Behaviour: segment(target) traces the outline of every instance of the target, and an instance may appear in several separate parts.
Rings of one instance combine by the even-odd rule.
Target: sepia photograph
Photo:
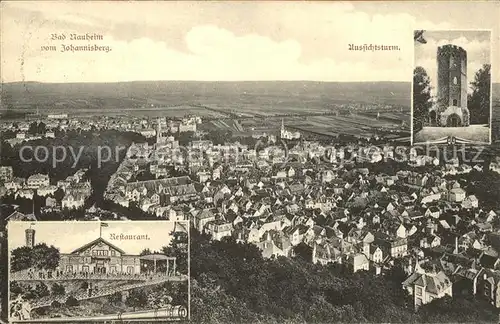
[[[0,3],[0,322],[119,324],[165,322],[221,324],[244,323],[497,323],[500,318],[500,72],[500,1],[8,1]]]
[[[475,30],[461,31],[441,31],[419,30],[414,33],[415,41],[412,106],[413,143],[429,142],[434,143],[462,143],[482,145],[491,143],[491,116],[492,112],[491,93],[491,31],[479,31]]]
[[[188,319],[188,245],[189,223],[164,221],[148,222],[33,222],[13,221],[8,224],[9,241],[9,319],[11,323],[35,320],[39,322],[56,318],[69,322],[77,320],[98,321],[128,319],[175,321]]]

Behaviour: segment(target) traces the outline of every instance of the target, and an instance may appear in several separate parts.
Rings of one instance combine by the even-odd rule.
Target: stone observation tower
[[[438,80],[437,85],[437,102],[430,112],[430,118],[431,124],[438,126],[455,127],[462,127],[469,126],[470,120],[469,111],[467,107],[467,52],[462,48],[458,46],[449,44],[439,47],[437,51]]]

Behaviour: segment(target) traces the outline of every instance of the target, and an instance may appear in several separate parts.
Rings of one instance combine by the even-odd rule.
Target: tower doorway
[[[429,114],[429,121],[431,126],[436,126],[437,122],[437,115],[435,111],[431,111]]]

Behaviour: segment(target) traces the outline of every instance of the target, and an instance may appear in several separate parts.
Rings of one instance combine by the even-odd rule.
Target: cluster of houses
[[[343,164],[334,163],[310,164],[314,144],[304,145],[305,149],[295,148],[295,157],[279,164],[280,148],[266,148],[269,159],[265,168],[259,165],[266,153],[259,152],[254,155],[232,143],[239,151],[240,160],[229,163],[219,159],[213,165],[219,168],[216,178],[210,175],[210,163],[203,164],[205,177],[196,176],[196,168],[186,168],[197,181],[194,186],[199,198],[190,202],[180,202],[176,207],[189,215],[195,228],[210,235],[214,241],[233,236],[237,241],[254,244],[260,248],[264,257],[293,256],[297,246],[303,244],[311,250],[311,262],[324,264],[333,263],[343,264],[354,272],[362,270],[383,274],[400,261],[409,277],[404,286],[414,294],[416,307],[433,299],[452,294],[468,276],[467,271],[487,273],[486,279],[478,279],[470,293],[477,294],[479,286],[486,287],[500,268],[488,268],[487,259],[492,258],[498,259],[498,249],[493,247],[489,236],[499,228],[499,210],[483,209],[470,188],[464,189],[459,181],[447,178],[453,168],[463,173],[472,171],[475,167],[456,165],[454,161],[443,166],[430,161],[435,167],[435,172],[421,173],[400,170],[394,174],[372,174],[368,168],[355,168],[348,171]],[[205,158],[212,155],[214,146],[208,142],[195,144]],[[488,301],[496,305],[496,287]],[[431,270],[420,264],[435,262]],[[417,156],[408,163],[427,160]],[[217,152],[220,158],[224,152]],[[483,287],[481,293],[486,296]],[[461,273],[466,273],[464,280]]]
[[[93,129],[111,129],[128,132],[135,132],[140,134],[147,138],[155,137],[158,133],[158,128],[165,132],[176,134],[186,132],[197,132],[197,127],[202,121],[199,116],[187,116],[179,120],[169,120],[162,118],[156,120],[148,118],[138,117],[104,116],[84,118],[68,118],[68,114],[49,114],[46,118],[39,116],[31,121],[24,121],[5,123],[0,124],[0,131],[10,131],[15,133],[15,137],[5,140],[12,146],[25,142],[45,138],[55,138],[57,131],[80,130],[85,131],[89,131]],[[38,134],[29,133],[30,128],[33,123],[44,124],[45,132]]]
[[[33,200],[35,195],[45,198],[45,206],[49,209],[77,209],[83,207],[85,202],[92,193],[92,188],[90,182],[85,179],[86,169],[79,170],[74,174],[63,180],[58,181],[57,184],[52,184],[48,175],[44,174],[34,174],[26,179],[22,178],[14,177],[12,167],[0,166],[0,173],[2,176],[0,183],[0,198],[9,195],[13,195],[15,199],[21,198],[31,200]],[[57,198],[58,192],[62,194]]]
[[[500,308],[500,219],[500,210],[482,208],[471,187],[449,177],[483,169],[478,165],[471,166],[452,160],[441,167],[439,160],[410,151],[407,169],[388,174],[375,172],[366,165],[395,157],[392,148],[372,152],[370,147],[357,146],[346,157],[346,151],[324,146],[318,143],[303,141],[292,147],[273,145],[252,148],[238,143],[215,145],[209,140],[192,141],[188,146],[181,146],[172,134],[188,130],[195,130],[199,120],[191,119],[176,123],[158,120],[156,126],[146,137],[156,136],[156,144],[137,143],[130,146],[124,159],[110,179],[104,195],[105,199],[127,208],[133,205],[158,218],[174,220],[190,219],[197,230],[209,234],[214,241],[232,236],[236,241],[257,245],[265,258],[295,256],[299,245],[309,251],[311,262],[321,264],[338,263],[353,271],[369,271],[381,276],[395,266],[402,266],[408,277],[402,285],[414,298],[415,308],[446,295],[467,294],[478,295]],[[47,196],[47,206],[57,207],[58,202],[52,200],[53,189],[64,191],[61,208],[80,208],[92,191],[81,171],[52,187],[47,175],[34,175],[26,180],[13,177],[12,170],[2,167],[0,171],[1,191],[12,191],[25,198],[36,189],[38,194]],[[138,119],[133,124],[145,132],[152,127],[149,121]],[[411,171],[413,167],[432,166],[432,171],[425,173]],[[490,164],[490,169],[499,173],[500,165],[498,161]]]

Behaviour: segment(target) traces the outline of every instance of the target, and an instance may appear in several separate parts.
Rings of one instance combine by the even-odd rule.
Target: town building
[[[403,282],[403,286],[414,298],[414,306],[417,310],[422,305],[429,303],[434,299],[441,298],[447,295],[452,297],[452,283],[449,277],[441,270],[437,270],[436,268],[425,270],[418,264],[414,273]]]
[[[0,169],[0,181],[6,181],[4,182],[10,181],[13,177],[13,168],[10,166],[1,166]]]
[[[31,189],[37,189],[40,187],[48,187],[50,184],[50,180],[48,175],[40,174],[36,174],[31,176],[27,179],[27,187]]]

